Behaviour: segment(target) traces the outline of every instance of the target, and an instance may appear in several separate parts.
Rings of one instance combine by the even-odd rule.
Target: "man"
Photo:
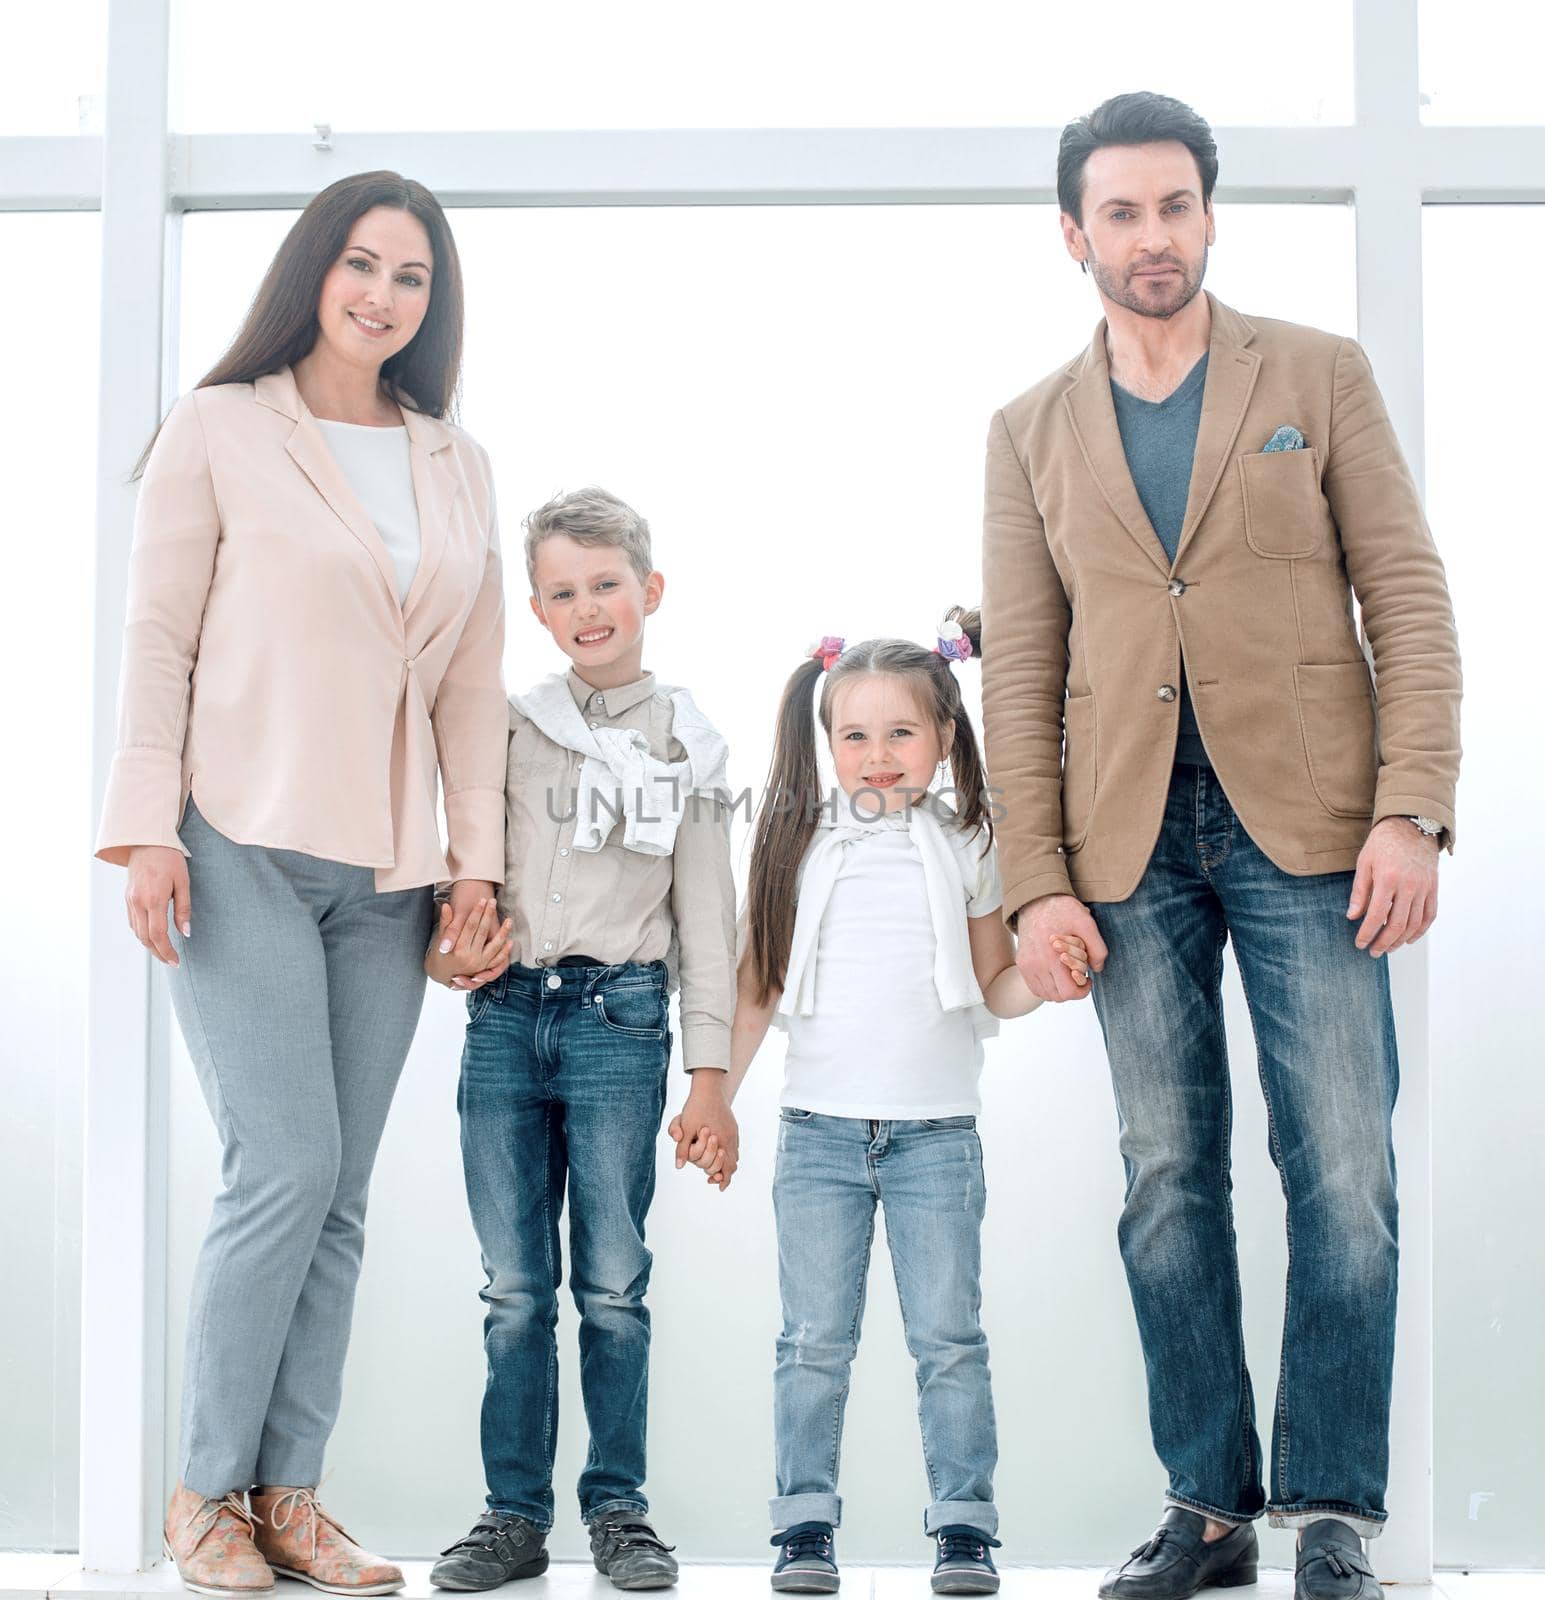
[[[1392,1117],[1398,1069],[1385,954],[1422,936],[1436,915],[1439,848],[1453,845],[1461,670],[1443,570],[1365,356],[1353,340],[1236,312],[1203,292],[1218,158],[1208,124],[1178,101],[1149,93],[1118,96],[1063,130],[1057,174],[1064,244],[1097,286],[1105,315],[1087,351],[996,414],[989,436],[984,541],[984,706],[989,765],[1006,809],[998,830],[1007,917],[1020,933],[1020,965],[1033,991],[1050,1001],[1092,993],[1109,1054],[1128,1184],[1119,1235],[1145,1357],[1152,1437],[1170,1480],[1162,1525],[1099,1589],[1113,1600],[1175,1600],[1202,1587],[1254,1581],[1257,1515],[1298,1530],[1298,1600],[1373,1600],[1379,1592],[1362,1544],[1383,1526],[1397,1263]],[[1231,939],[1249,1003],[1290,1229],[1287,1311],[1269,1483],[1264,1483],[1243,1344],[1229,1186],[1229,1079],[1221,1001],[1222,950]],[[1066,929],[1086,939],[1095,978],[1059,970],[1049,937]],[[1355,593],[1373,656],[1372,680],[1352,620]]]

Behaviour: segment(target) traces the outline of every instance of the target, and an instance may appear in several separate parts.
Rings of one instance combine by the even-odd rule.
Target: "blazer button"
[[[1156,697],[1163,702],[1173,702],[1176,698],[1176,691],[1174,687],[1168,684],[1163,684],[1156,690]]]
[[[1187,585],[1184,581],[1176,578],[1170,580],[1167,586],[1170,595],[1176,597],[1183,595],[1186,591]]]

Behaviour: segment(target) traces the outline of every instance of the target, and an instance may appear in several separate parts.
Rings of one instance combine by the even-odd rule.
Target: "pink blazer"
[[[212,826],[238,842],[292,850],[375,869],[377,891],[400,890],[454,877],[502,881],[507,709],[502,680],[503,594],[491,475],[487,454],[459,428],[405,411],[422,539],[421,562],[405,604],[399,605],[394,567],[286,369],[255,382],[197,389],[177,402],[160,433],[141,484],[131,560],[117,742],[96,844],[99,858],[122,865],[135,844],[182,847],[177,832],[189,793]],[[442,850],[436,812],[437,776],[443,788],[450,849]]]

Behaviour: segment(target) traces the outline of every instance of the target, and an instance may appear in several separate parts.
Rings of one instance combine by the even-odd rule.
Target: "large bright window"
[[[93,215],[0,215],[0,257],[27,286],[28,312],[8,319],[7,362],[13,378],[0,389],[0,436],[6,440],[5,581],[0,584],[0,638],[5,641],[7,780],[0,788],[0,829],[17,872],[10,910],[0,923],[0,1245],[6,1312],[0,1316],[0,1547],[75,1548],[78,1461],[81,1099],[85,1056],[86,904],[90,830],[91,577],[94,530],[99,224]]]
[[[1421,0],[1419,12],[1422,119],[1430,124],[1469,125],[1545,125],[1545,80],[1541,79],[1540,64],[1545,54],[1545,10],[1510,0]]]
[[[7,5],[0,28],[0,135],[66,135],[101,132],[101,100],[104,84],[107,0],[51,0],[48,5]]]
[[[731,127],[1012,126],[1061,124],[1121,89],[1158,87],[1192,101],[1218,126],[1350,122],[1352,115],[1351,0],[1298,0],[1290,13],[1223,0],[1192,0],[1181,17],[1131,5],[1110,6],[1098,20],[1075,7],[960,0],[945,8],[919,0],[787,0],[776,7],[709,0],[578,0],[560,5],[448,0],[431,10],[414,0],[380,0],[366,9],[317,6],[309,0],[268,0],[258,25],[245,0],[203,0],[180,8],[181,49],[173,123],[189,131],[307,131],[320,120],[340,130]]]
[[[1513,297],[1476,293],[1477,262],[1536,262],[1545,257],[1545,206],[1430,207],[1425,214],[1427,472],[1429,513],[1447,567],[1463,653],[1465,685],[1459,851],[1443,871],[1443,908],[1432,935],[1431,1025],[1435,1208],[1435,1473],[1437,1554],[1444,1565],[1538,1567],[1545,1461],[1533,1420],[1545,1415],[1545,1371],[1539,1359],[1539,1330],[1545,1315],[1545,1247],[1539,1227],[1538,1135],[1545,1122],[1539,994],[1538,893],[1545,880],[1545,846],[1536,820],[1545,779],[1539,699],[1538,596],[1545,591],[1545,519],[1538,496],[1538,375],[1545,366],[1545,330]]]
[[[635,502],[651,521],[667,599],[650,626],[649,659],[664,678],[689,685],[730,739],[735,786],[762,782],[779,689],[813,635],[899,633],[924,642],[947,604],[978,601],[983,449],[991,411],[1086,347],[1099,313],[1092,289],[1064,253],[1052,207],[469,210],[453,214],[469,296],[465,424],[493,453],[506,551],[510,682],[524,684],[564,664],[527,608],[519,518],[555,490],[598,480]],[[1151,1518],[1155,1485],[1136,1340],[1113,1233],[1123,1185],[1107,1074],[1092,1012],[1058,1007],[1006,1028],[989,1050],[983,1128],[989,1187],[985,1295],[1004,1441],[998,1498],[1018,1508],[1003,1555],[1012,1560],[1103,1562]],[[453,1098],[464,1012],[443,990],[431,994],[376,1169],[367,1254],[330,1489],[365,1538],[421,1555],[441,1547],[480,1501],[481,1274],[462,1191]],[[722,1199],[663,1160],[649,1235],[656,1252],[650,1492],[662,1526],[697,1560],[743,1559],[760,1544],[771,1469],[770,1376],[778,1281],[767,1185],[782,1051],[773,1039],[740,1097],[746,1165]],[[922,1551],[916,1512],[926,1499],[910,1397],[914,1383],[885,1258],[878,1253],[847,1429],[845,1555],[856,1562]],[[1226,207],[1208,285],[1240,309],[1354,331],[1352,213],[1343,207]],[[1239,1202],[1252,1359],[1268,1415],[1281,1325],[1282,1209],[1240,996],[1231,977],[1229,1002],[1238,1077]],[[271,214],[188,218],[183,252],[184,384],[213,362],[290,218]],[[215,1142],[187,1064],[174,1059],[173,1246],[169,1303],[174,1398],[191,1263],[217,1177]],[[558,1492],[566,1497],[584,1453],[571,1313],[564,1304]],[[559,1558],[584,1558],[585,1548],[565,1498],[553,1545]],[[961,668],[975,702],[977,668]]]

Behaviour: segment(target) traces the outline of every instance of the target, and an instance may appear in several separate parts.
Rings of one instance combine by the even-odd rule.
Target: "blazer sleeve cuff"
[[[712,1019],[683,1021],[683,1066],[688,1073],[700,1067],[728,1069],[730,1058],[730,1028],[728,1024]]]
[[[1075,895],[1065,865],[1045,868],[1005,886],[1001,912],[1005,922],[1011,930],[1016,929],[1019,912],[1034,900],[1050,895]]]
[[[1452,806],[1427,797],[1408,794],[1388,794],[1381,792],[1376,797],[1373,820],[1374,825],[1390,816],[1406,817],[1422,816],[1441,823],[1444,828],[1443,845],[1452,855],[1456,836],[1455,816]]]
[[[505,826],[505,797],[503,789],[466,789],[444,796],[449,846],[447,854],[448,871],[451,881],[467,879],[503,884],[505,872],[504,830]]]
[[[126,865],[131,849],[141,846],[159,846],[175,849],[185,856],[190,855],[177,834],[182,795],[182,763],[180,754],[146,748],[121,750],[113,757],[95,847],[95,857],[114,865]]]

